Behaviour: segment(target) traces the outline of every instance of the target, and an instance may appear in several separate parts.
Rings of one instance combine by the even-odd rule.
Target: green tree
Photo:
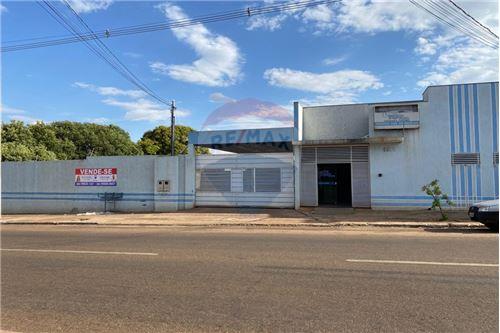
[[[169,155],[171,151],[170,138],[170,127],[164,126],[159,126],[151,130],[144,133],[144,134],[138,143],[144,153],[150,155]],[[175,125],[175,145],[174,150],[175,154],[187,154],[188,138],[188,134],[193,130],[191,127],[182,125]],[[209,152],[208,148],[202,147],[196,147],[196,154],[208,154]]]
[[[102,125],[87,123],[80,123],[65,121],[61,122],[55,122],[51,124],[55,132],[57,138],[62,141],[68,148],[72,148],[71,143],[74,147],[74,151],[70,157],[72,159],[83,159],[88,156],[104,156],[127,155],[141,155],[142,151],[130,138],[129,134],[118,126],[112,125]]]
[[[107,126],[89,123],[81,123],[65,121],[46,124],[40,121],[30,126],[18,121],[2,124],[2,160],[22,161],[29,160],[49,160],[58,159],[62,160],[77,159],[83,159],[89,156],[138,155],[142,155],[142,149],[130,139],[129,134],[118,126],[112,125]]]
[[[33,153],[31,149],[27,146],[16,142],[6,142],[2,144],[2,161],[27,161],[33,159]]]
[[[447,194],[442,192],[438,181],[439,180],[435,179],[428,184],[427,184],[422,187],[422,191],[428,195],[432,197],[433,201],[430,209],[434,210],[437,208],[439,209],[441,216],[440,221],[444,221],[448,220],[448,216],[444,212],[442,208],[442,200],[446,202],[450,206],[454,206],[454,204],[449,198]]]
[[[22,121],[12,121],[6,124],[2,124],[1,135],[2,136],[1,141],[3,143],[9,142],[13,142],[20,143],[24,145],[29,146],[33,145],[35,141],[31,132],[24,124]]]

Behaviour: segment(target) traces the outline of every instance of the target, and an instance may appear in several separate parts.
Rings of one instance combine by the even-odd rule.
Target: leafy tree
[[[2,161],[27,161],[33,159],[33,151],[27,146],[23,144],[15,142],[2,142]]]
[[[26,125],[18,121],[2,124],[2,160],[22,161],[27,160],[49,160],[58,159],[62,160],[77,159],[83,159],[87,156],[142,155],[142,149],[130,139],[129,133],[114,125],[107,126],[95,124],[64,121],[47,124],[40,122],[30,125]]]
[[[48,150],[45,146],[41,145],[37,145],[32,148],[32,160],[41,161],[47,161],[56,160],[57,158],[56,154],[53,152]]]
[[[127,155],[141,155],[142,151],[130,138],[129,134],[118,126],[112,125],[102,125],[87,123],[80,123],[65,121],[61,122],[55,122],[51,124],[56,136],[60,140],[67,141],[63,144],[72,149],[71,144],[75,147],[72,156],[67,156],[71,159],[83,159],[87,156],[104,156]],[[65,149],[63,152],[67,152]]]
[[[151,130],[144,133],[144,134],[138,143],[144,153],[150,155],[169,155],[171,151],[170,138],[170,127],[164,126],[159,126]],[[188,134],[193,130],[191,127],[182,125],[175,125],[175,145],[174,150],[175,154],[187,154],[188,138]],[[196,147],[196,154],[208,154],[209,152],[208,148],[202,147]]]
[[[442,192],[438,181],[439,180],[435,179],[428,184],[427,184],[422,187],[422,191],[428,195],[432,197],[433,201],[430,209],[434,210],[438,208],[441,214],[440,221],[444,221],[448,220],[448,216],[443,212],[442,205],[441,201],[443,200],[450,206],[454,206],[454,204],[449,198],[447,194]]]
[[[2,124],[2,136],[1,141],[2,143],[9,142],[14,142],[21,143],[27,146],[31,146],[34,142],[33,136],[30,130],[26,127],[22,121],[13,121],[6,124]]]

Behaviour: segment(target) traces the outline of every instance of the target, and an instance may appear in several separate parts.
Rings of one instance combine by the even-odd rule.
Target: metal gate
[[[343,146],[321,147],[303,147],[301,157],[301,206],[318,206],[317,164],[323,164],[350,163],[351,167],[352,207],[371,207],[370,181],[369,160],[369,153],[367,144],[362,146]]]
[[[266,154],[236,154],[202,155],[196,157],[196,193],[195,206],[244,207],[294,207],[294,192],[293,159],[292,153],[270,153]]]

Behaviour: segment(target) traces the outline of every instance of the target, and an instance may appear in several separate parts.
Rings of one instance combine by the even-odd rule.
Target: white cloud
[[[0,4],[0,13],[3,13],[8,11],[7,7],[6,7],[2,4]]]
[[[436,25],[436,21],[426,13],[405,0],[394,1],[380,0],[352,0],[343,2],[336,19],[338,22],[338,29],[341,30],[351,29],[357,32],[366,32],[370,33],[386,31],[396,31],[403,30],[422,31],[430,28]]]
[[[423,37],[419,37],[417,40],[417,45],[415,49],[415,52],[420,55],[434,55],[437,51],[437,49],[438,45]]]
[[[2,120],[6,120],[7,119],[11,121],[13,120],[22,121],[29,124],[33,124],[39,121],[41,121],[41,119],[30,116],[25,110],[11,107],[4,105],[0,105],[0,111],[2,116]]]
[[[37,122],[41,121],[41,119],[32,117],[27,115],[15,114],[17,115],[11,115],[7,117],[12,121],[13,120],[21,121],[30,124],[34,124]]]
[[[264,77],[270,85],[321,94],[314,99],[317,103],[329,102],[327,103],[345,103],[354,101],[359,93],[371,89],[378,89],[384,87],[378,78],[369,72],[357,70],[342,70],[333,72],[321,73],[315,73],[282,68],[273,68],[264,71]],[[312,103],[309,99],[308,104]]]
[[[383,92],[382,95],[387,96],[392,94],[392,91],[390,90]]]
[[[124,96],[132,98],[138,98],[146,96],[146,93],[141,90],[123,90],[115,87],[107,86],[98,86],[91,84],[83,82],[74,82],[73,85],[75,87],[84,88],[97,93],[103,96]]]
[[[430,71],[417,82],[418,86],[425,87],[431,85],[473,82],[492,81],[497,81],[499,64],[498,61],[498,51],[469,40],[466,42],[457,42],[449,47],[445,47],[440,53]]]
[[[233,102],[236,100],[234,99],[229,97],[219,92],[215,92],[210,95],[209,98],[211,102],[220,103],[226,103]]]
[[[303,22],[305,26],[313,28],[316,33],[321,32],[332,32],[351,31],[367,33],[373,33],[387,31],[409,30],[416,31],[422,31],[437,25],[436,21],[426,13],[420,10],[406,0],[351,0],[333,4],[323,4],[301,10],[297,10],[291,13],[280,13],[274,16],[269,17],[249,19],[247,29],[252,30],[259,28],[270,30],[275,30],[281,27],[284,21],[288,18],[293,18]]]
[[[125,110],[126,112],[124,116],[126,120],[137,121],[151,121],[170,120],[170,108],[164,105],[159,104],[147,99],[142,98],[132,101],[122,101],[111,98],[103,100],[106,105],[115,106]],[[188,110],[177,109],[175,112],[176,117],[184,117],[189,115]]]
[[[274,16],[251,16],[248,20],[247,27],[246,29],[251,31],[260,29],[270,31],[274,31],[280,29],[284,21],[288,18],[288,14],[279,14]]]
[[[0,108],[0,112],[3,114],[14,115],[25,114],[26,112],[25,110],[21,109],[13,108],[5,105],[1,105]]]
[[[164,75],[168,75],[169,71],[169,66],[159,61],[155,61],[157,62],[151,62],[150,65],[149,64],[151,70],[155,73]]]
[[[347,56],[341,56],[339,57],[333,57],[324,59],[323,62],[324,65],[328,65],[331,66],[336,65],[346,60],[347,58]]]
[[[68,0],[68,1],[73,9],[78,13],[88,13],[107,9],[113,2],[113,0]]]
[[[205,26],[200,24],[192,26],[173,29],[172,32],[177,39],[187,44],[193,49],[199,58],[191,64],[173,65],[167,65],[160,62],[156,62],[150,65],[151,69],[156,73],[165,74],[177,80],[209,86],[228,86],[234,84],[240,78],[241,74],[242,57],[236,43],[227,37],[210,32]],[[189,18],[180,7],[167,3],[158,6],[169,20],[185,20]]]
[[[119,88],[108,86],[97,86],[92,84],[81,82],[76,82],[71,85],[89,90],[107,98],[102,101],[104,104],[117,107],[125,110],[124,118],[127,120],[137,121],[141,120],[156,121],[170,119],[170,109],[168,106],[158,103],[146,98],[147,94],[139,90],[124,90]],[[176,116],[183,117],[189,115],[188,110],[176,109]],[[94,119],[94,122],[100,122],[105,123],[109,122],[109,119],[101,117]],[[122,97],[128,99],[126,100],[118,99],[115,97]]]

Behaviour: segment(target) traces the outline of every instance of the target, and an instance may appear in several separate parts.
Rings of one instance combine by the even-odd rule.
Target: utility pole
[[[172,100],[171,105],[171,121],[170,132],[171,138],[170,142],[171,148],[171,156],[174,156],[175,154],[175,117],[174,113],[176,108],[175,104],[175,100]]]

